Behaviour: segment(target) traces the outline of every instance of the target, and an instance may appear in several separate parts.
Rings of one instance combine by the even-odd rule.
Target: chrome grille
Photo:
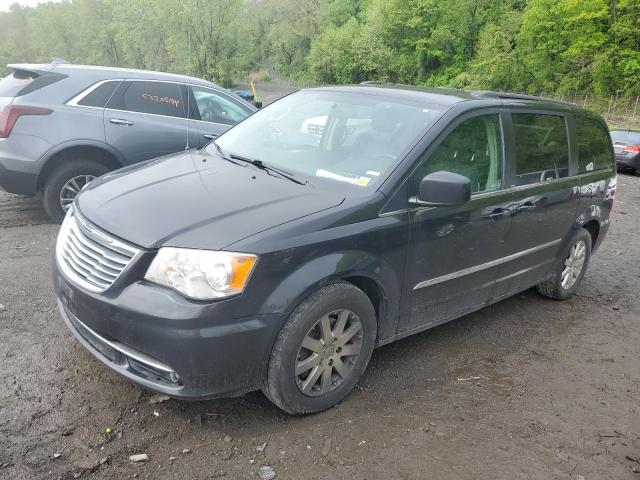
[[[80,216],[72,207],[65,218],[58,236],[56,247],[56,255],[58,264],[65,276],[74,283],[92,292],[104,292],[112,285],[123,271],[140,252],[137,248],[115,239],[91,224]]]

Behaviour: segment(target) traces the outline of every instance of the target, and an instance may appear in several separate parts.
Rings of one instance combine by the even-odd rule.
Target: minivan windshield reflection
[[[217,139],[216,144],[228,155],[258,160],[269,166],[278,167],[292,173],[341,182],[363,188],[373,185],[384,177],[384,173],[397,162],[417,138],[443,114],[444,107],[408,102],[363,94],[311,90],[293,94],[261,110]],[[216,153],[216,145],[208,146],[209,153]]]

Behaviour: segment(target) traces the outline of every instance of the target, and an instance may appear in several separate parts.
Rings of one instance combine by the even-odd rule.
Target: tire
[[[92,160],[73,160],[68,161],[57,167],[50,173],[45,182],[43,192],[43,204],[47,213],[54,222],[61,223],[65,216],[66,212],[61,203],[61,194],[64,186],[72,179],[79,177],[98,177],[110,171],[110,169],[103,164]]]
[[[563,252],[561,259],[553,274],[542,282],[537,285],[537,289],[540,294],[546,297],[557,300],[565,300],[571,298],[575,293],[579,287],[586,272],[590,258],[592,246],[592,241],[590,233],[586,229],[582,228],[576,231],[568,245]],[[578,271],[576,267],[580,264],[577,258],[571,258],[572,252],[575,254],[582,246],[584,248],[583,259]],[[568,269],[567,273],[571,278],[565,283],[563,283],[563,272]]]
[[[377,324],[375,310],[368,297],[358,288],[348,282],[335,282],[319,289],[302,302],[291,314],[279,334],[272,350],[263,392],[277,407],[290,414],[308,414],[318,412],[333,406],[345,398],[354,387],[366,368],[374,348],[377,331]],[[310,361],[317,366],[296,373],[296,364],[301,371],[303,363]],[[356,334],[341,347],[341,343],[354,329]],[[324,342],[323,333],[330,330],[330,342]],[[348,349],[355,352],[359,347],[359,354],[351,356],[345,353]],[[304,347],[316,337],[316,343],[312,343],[313,351]],[[330,329],[322,329],[326,318]],[[317,375],[320,370],[319,377],[314,381],[311,375]],[[348,335],[340,337],[341,332]]]

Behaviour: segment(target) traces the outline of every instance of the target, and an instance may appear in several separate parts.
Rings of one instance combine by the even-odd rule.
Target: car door
[[[190,117],[195,128],[199,133],[200,142],[202,146],[208,143],[245,118],[253,113],[253,110],[228,94],[222,91],[206,87],[190,85]]]
[[[504,147],[501,116],[498,110],[491,109],[474,112],[454,122],[429,149],[409,179],[411,194],[416,195],[420,181],[425,175],[438,171],[448,171],[463,175],[471,179],[472,193],[470,201],[460,206],[432,207],[417,207],[410,212],[410,240],[408,250],[403,299],[404,310],[399,323],[399,331],[408,331],[455,316],[483,304],[491,297],[496,272],[505,253],[504,241],[509,225],[513,198],[511,192],[503,190],[504,160]]]
[[[185,150],[187,143],[188,122],[185,105],[179,83],[143,80],[124,80],[106,105],[104,117],[106,142],[119,150],[129,164]]]
[[[552,270],[576,218],[580,197],[579,183],[574,175],[575,169],[570,162],[569,117],[563,113],[527,111],[512,111],[510,115],[509,130],[513,133],[508,136],[510,143],[508,148],[511,153],[507,178],[514,196],[514,204],[511,227],[506,238],[505,253],[510,259],[503,267],[495,295],[506,295],[531,287]]]

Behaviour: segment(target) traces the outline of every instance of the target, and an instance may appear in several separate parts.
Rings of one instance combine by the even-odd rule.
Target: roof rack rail
[[[472,91],[473,95],[479,98],[497,98],[512,99],[535,100],[543,100],[561,103],[563,103],[558,100],[548,98],[539,96],[502,92],[497,92],[477,90],[478,91]]]

